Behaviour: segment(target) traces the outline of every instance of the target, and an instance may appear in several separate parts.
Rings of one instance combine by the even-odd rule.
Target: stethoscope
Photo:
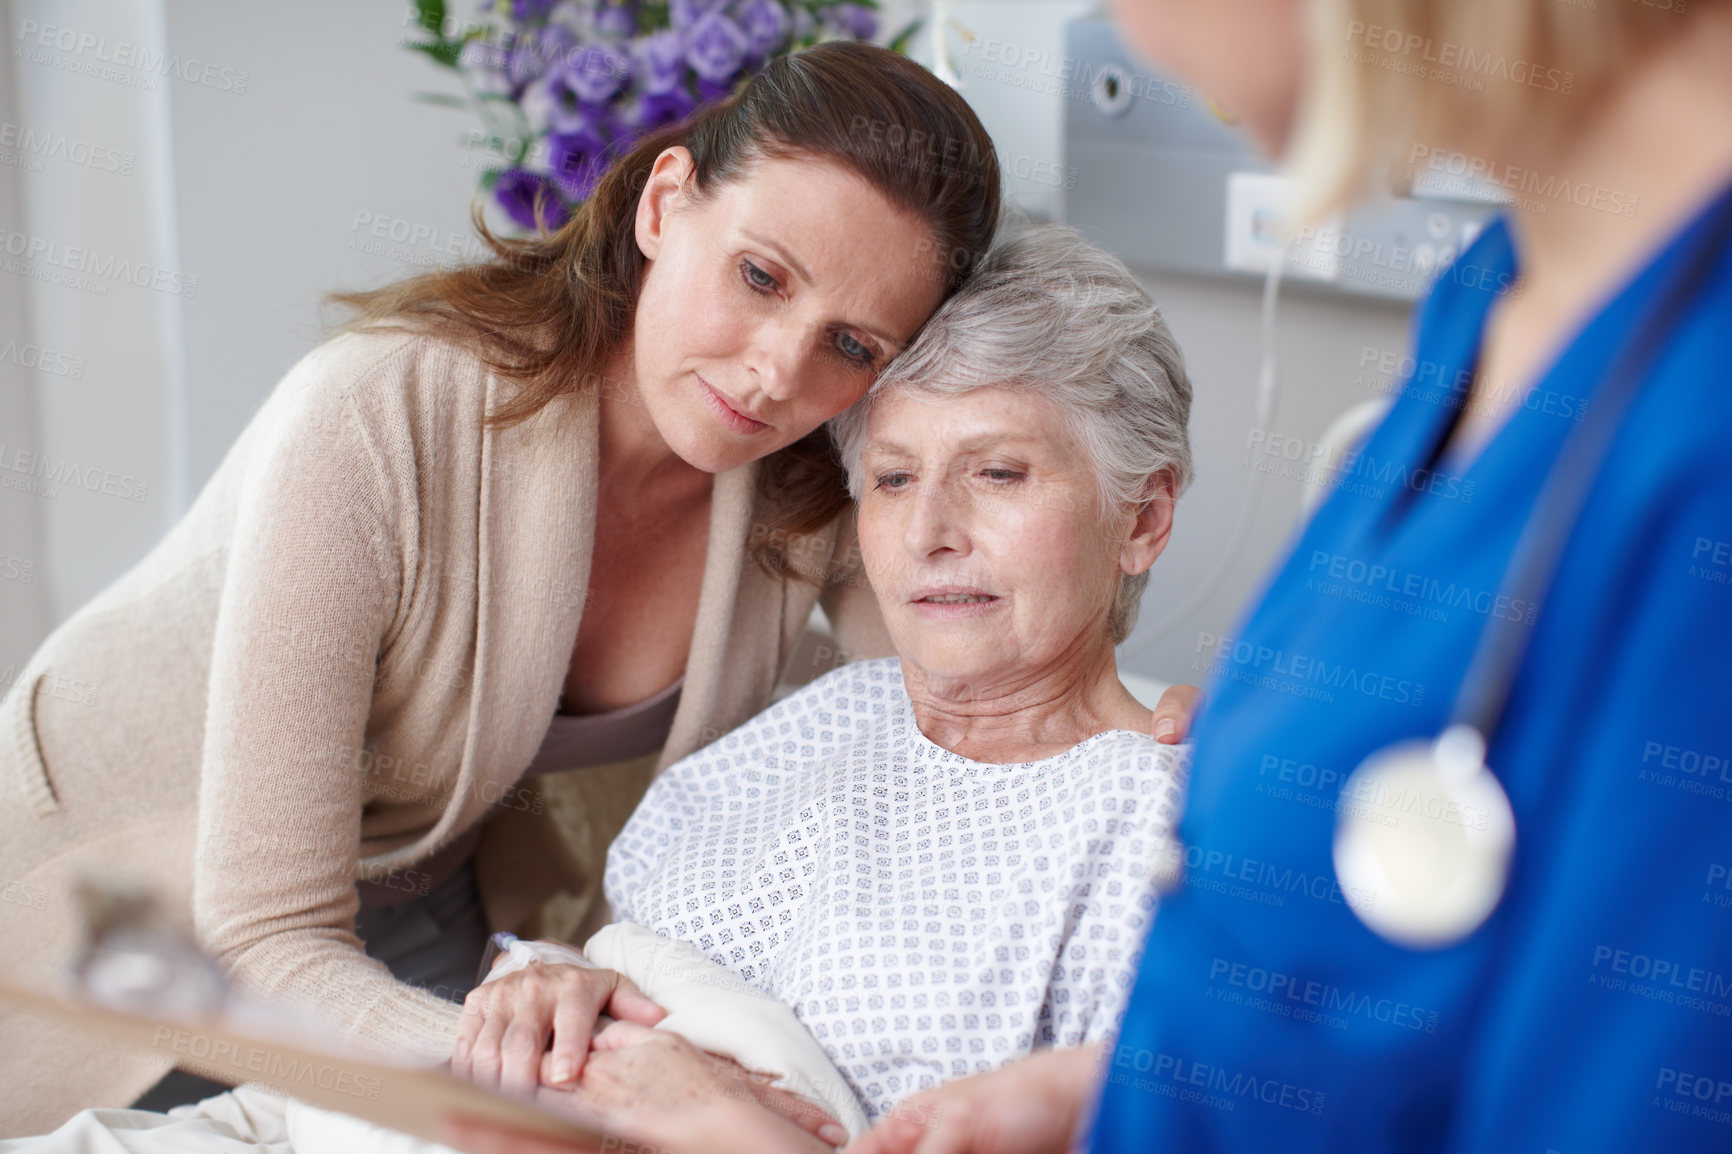
[[[1434,741],[1413,740],[1386,747],[1367,758],[1345,782],[1337,809],[1332,858],[1344,898],[1364,924],[1388,940],[1411,948],[1440,948],[1464,939],[1487,920],[1507,889],[1517,828],[1507,794],[1484,762],[1488,736],[1495,733],[1537,619],[1493,618],[1480,638],[1445,729]],[[1499,592],[1536,606],[1551,584],[1569,536],[1605,461],[1622,418],[1687,305],[1705,286],[1732,232],[1732,189],[1711,206],[1700,243],[1655,297],[1638,330],[1612,363],[1588,413],[1565,442],[1517,544]]]

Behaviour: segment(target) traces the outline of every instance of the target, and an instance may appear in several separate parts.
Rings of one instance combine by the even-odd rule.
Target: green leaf
[[[411,99],[421,103],[466,110],[470,107],[468,101],[463,98],[444,93],[419,92],[411,94]]]
[[[427,42],[413,42],[406,46],[412,50],[422,53],[441,66],[456,69],[462,46],[461,41],[443,40]]]
[[[906,55],[909,44],[922,27],[924,22],[923,18],[915,18],[899,31],[886,46],[891,50]]]
[[[420,26],[437,38],[442,39],[446,9],[444,0],[416,0],[417,21]]]

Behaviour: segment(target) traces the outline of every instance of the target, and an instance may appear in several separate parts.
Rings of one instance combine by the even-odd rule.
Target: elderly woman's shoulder
[[[1118,832],[1127,834],[1142,831],[1164,840],[1177,824],[1184,808],[1192,746],[1161,744],[1148,734],[1119,730],[1101,734],[1090,744],[1089,773],[1095,802],[1111,816]]]
[[[1119,729],[1100,734],[1079,748],[1088,750],[1088,761],[1098,770],[1121,770],[1140,776],[1157,776],[1182,786],[1187,779],[1193,747],[1190,743],[1174,745],[1159,742],[1148,733]]]

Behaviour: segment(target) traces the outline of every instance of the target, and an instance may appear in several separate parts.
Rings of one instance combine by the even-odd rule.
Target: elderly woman
[[[1152,734],[1152,716],[1118,681],[1113,648],[1129,634],[1150,567],[1163,550],[1190,468],[1186,428],[1191,393],[1177,348],[1149,298],[1120,262],[1061,227],[1007,230],[975,276],[833,430],[859,507],[859,537],[867,574],[900,657],[849,664],[803,688],[720,740],[670,767],[653,785],[609,853],[605,889],[617,917],[694,945],[755,988],[791,1006],[874,1119],[916,1090],[1003,1064],[1038,1047],[1083,1045],[1114,1033],[1152,909],[1182,791],[1184,753]],[[599,1034],[579,1091],[591,1106],[623,1108],[629,1124],[678,1149],[736,1136],[744,1149],[778,1145],[777,1124],[694,1048],[661,1031],[619,1022]],[[782,1123],[789,1149],[812,1140]]]

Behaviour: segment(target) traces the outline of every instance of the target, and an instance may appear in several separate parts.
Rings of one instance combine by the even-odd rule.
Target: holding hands
[[[451,1061],[452,1073],[487,1087],[524,1097],[533,1094],[538,1086],[575,1087],[589,1057],[592,1037],[602,1016],[651,1028],[665,1017],[665,1011],[648,998],[624,974],[590,964],[575,950],[553,943],[537,943],[527,948],[539,955],[520,965],[511,954],[501,955],[489,979],[468,994],[459,1023]]]
[[[538,1104],[618,1129],[646,1149],[673,1151],[721,1150],[755,1154],[829,1154],[847,1135],[833,1119],[806,1101],[770,1085],[768,1079],[745,1070],[732,1060],[704,1053],[680,1035],[616,1020],[597,1033],[577,1084],[571,1088],[542,1085],[532,1095]],[[448,1144],[475,1154],[572,1154],[586,1148],[569,1141],[510,1129],[491,1122],[452,1116],[445,1120]]]
[[[450,1063],[454,1075],[591,1119],[602,1118],[643,1139],[675,1150],[703,1148],[719,1133],[741,1136],[743,1150],[827,1151],[845,1141],[848,1133],[822,1109],[773,1085],[773,1077],[750,1072],[731,1059],[702,1051],[679,1034],[650,1028],[667,1015],[624,974],[592,964],[578,952],[557,943],[520,943],[495,963],[491,977],[468,995]],[[453,1143],[474,1150],[573,1149],[568,1144],[453,1118]]]
[[[678,1035],[616,1020],[597,1034],[578,1086],[568,1089],[544,1086],[535,1092],[536,1102],[616,1126],[644,1145],[670,1151],[736,1154],[824,1154],[844,1138],[841,1128],[809,1103],[775,1088],[730,1060],[704,1053]],[[1092,1094],[1103,1050],[1099,1045],[1077,1049],[1042,1051],[985,1074],[964,1078],[908,1098],[845,1154],[1062,1154],[1071,1148]],[[455,1116],[447,1119],[448,1143],[471,1154],[571,1154],[584,1148],[569,1142],[507,1129],[491,1123]]]

